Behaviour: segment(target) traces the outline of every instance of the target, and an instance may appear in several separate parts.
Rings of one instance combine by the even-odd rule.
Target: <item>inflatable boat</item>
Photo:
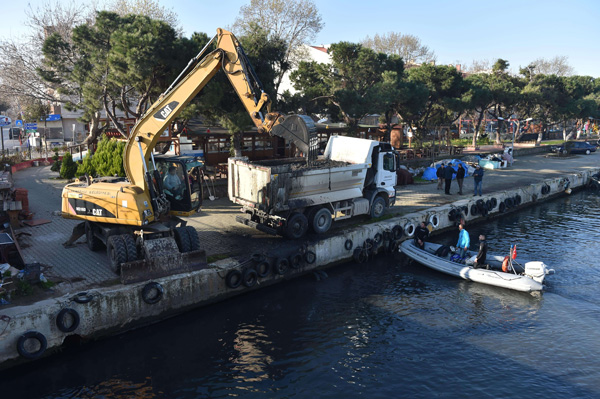
[[[542,291],[544,287],[543,283],[546,275],[554,274],[554,270],[547,267],[542,261],[522,261],[518,263],[507,256],[493,255],[488,254],[485,268],[474,268],[473,266],[476,255],[471,256],[462,262],[454,252],[452,247],[448,247],[438,244],[426,242],[424,251],[414,244],[414,239],[402,241],[399,250],[415,261],[433,269],[454,276],[476,282],[524,292]]]

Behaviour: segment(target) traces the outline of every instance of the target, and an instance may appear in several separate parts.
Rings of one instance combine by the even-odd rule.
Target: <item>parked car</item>
[[[587,142],[575,141],[571,142],[566,142],[559,146],[553,146],[551,151],[565,154],[567,153],[576,154],[584,154],[588,155],[596,151],[597,147],[596,145],[593,145]]]

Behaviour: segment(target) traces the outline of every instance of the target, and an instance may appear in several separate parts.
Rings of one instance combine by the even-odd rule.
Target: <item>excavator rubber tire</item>
[[[127,252],[124,241],[121,237],[117,235],[113,235],[108,238],[107,243],[107,253],[110,267],[116,274],[120,275],[121,269],[121,264],[127,262]]]
[[[89,221],[85,221],[85,230],[87,245],[90,250],[95,252],[96,251],[100,250],[104,246],[101,240],[94,235],[93,232],[92,227]]]
[[[185,227],[179,227],[174,229],[174,238],[180,253],[186,253],[191,251],[191,243],[188,229]]]
[[[124,243],[126,249],[127,257],[127,262],[130,262],[138,260],[138,253],[136,244],[135,239],[132,234],[123,234],[118,237],[121,237]]]
[[[190,250],[192,251],[196,251],[201,249],[200,246],[200,240],[197,231],[194,227],[190,226],[186,226],[185,229],[187,230],[190,244]]]

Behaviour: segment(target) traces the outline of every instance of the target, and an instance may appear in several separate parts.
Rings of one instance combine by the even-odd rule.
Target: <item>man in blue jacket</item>
[[[457,247],[458,252],[461,259],[465,258],[470,245],[470,237],[468,233],[464,228],[463,224],[459,224],[459,236],[458,240]]]
[[[484,173],[484,171],[479,164],[475,164],[475,171],[473,172],[474,184],[474,195],[475,197],[478,193],[480,197],[482,194],[482,180]]]

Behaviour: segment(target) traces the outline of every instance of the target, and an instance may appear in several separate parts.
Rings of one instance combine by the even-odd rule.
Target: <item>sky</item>
[[[312,45],[330,44],[342,41],[359,42],[368,36],[393,32],[415,35],[437,55],[437,64],[460,64],[468,66],[475,60],[490,60],[492,64],[498,58],[507,59],[513,72],[539,58],[549,59],[558,56],[566,56],[576,74],[600,77],[600,0],[550,0],[542,1],[522,0],[484,1],[462,0],[435,1],[421,0],[380,0],[376,1],[354,0],[313,0],[319,10],[325,25]],[[212,36],[218,27],[229,28],[237,16],[242,5],[249,4],[250,0],[157,0],[162,6],[175,12],[178,16],[184,35],[188,36],[195,32],[205,32]],[[0,22],[0,39],[17,38],[28,31],[23,24],[24,12],[29,5],[34,9],[48,0],[4,2]]]

